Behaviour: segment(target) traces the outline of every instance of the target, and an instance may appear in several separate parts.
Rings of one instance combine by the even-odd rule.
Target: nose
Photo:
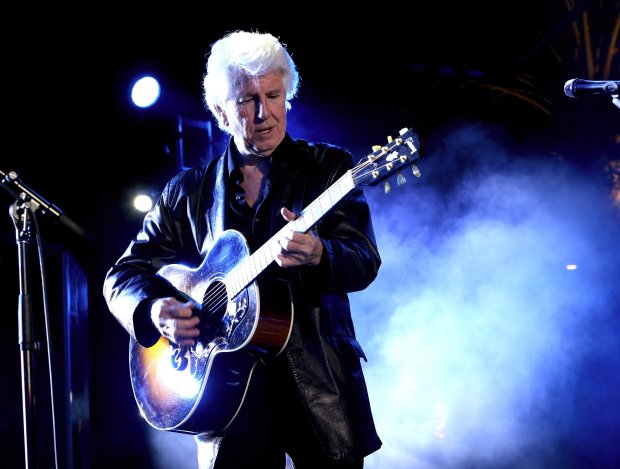
[[[257,112],[256,114],[258,119],[262,120],[266,120],[269,116],[270,115],[270,111],[267,98],[264,96],[262,96],[258,98],[257,107]]]

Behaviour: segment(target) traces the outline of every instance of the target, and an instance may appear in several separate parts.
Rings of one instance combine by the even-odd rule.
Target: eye
[[[237,104],[242,105],[246,105],[254,100],[252,96],[246,96],[237,99]]]

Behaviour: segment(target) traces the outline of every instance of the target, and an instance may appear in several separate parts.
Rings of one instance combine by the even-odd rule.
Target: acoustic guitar
[[[239,231],[225,229],[199,266],[194,268],[178,264],[166,265],[157,274],[171,283],[183,297],[193,300],[200,305],[194,312],[200,317],[201,334],[193,347],[179,347],[163,337],[152,347],[143,347],[131,337],[129,347],[130,376],[135,399],[143,417],[153,428],[193,434],[201,433],[218,434],[231,424],[243,403],[256,362],[277,356],[285,348],[292,328],[294,312],[290,300],[277,300],[291,295],[259,295],[257,277],[273,262],[280,251],[278,241],[287,230],[306,232],[356,188],[375,185],[382,180],[389,189],[388,176],[398,172],[398,183],[403,183],[402,169],[410,165],[415,175],[420,176],[415,162],[420,158],[420,146],[418,136],[405,127],[395,139],[389,138],[386,145],[373,147],[373,151],[347,172],[255,252],[250,253],[246,239]]]

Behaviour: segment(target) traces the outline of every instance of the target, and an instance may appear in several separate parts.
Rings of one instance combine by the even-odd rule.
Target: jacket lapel
[[[205,219],[206,229],[204,234],[198,234],[199,238],[204,237],[201,254],[204,259],[209,249],[224,230],[225,222],[225,202],[227,195],[227,179],[226,158],[224,153],[220,158],[211,161],[208,166],[206,171],[203,188],[213,188],[212,202],[209,206],[205,207]]]

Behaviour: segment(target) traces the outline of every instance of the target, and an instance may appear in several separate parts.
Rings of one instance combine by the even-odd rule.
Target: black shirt
[[[271,218],[269,196],[272,183],[270,177],[270,165],[265,167],[269,168],[264,173],[261,188],[257,199],[252,207],[247,204],[242,186],[243,176],[235,162],[239,157],[230,153],[238,151],[232,144],[228,157],[228,199],[226,217],[226,228],[238,230],[246,237],[251,252],[255,251],[271,238],[269,231]]]

